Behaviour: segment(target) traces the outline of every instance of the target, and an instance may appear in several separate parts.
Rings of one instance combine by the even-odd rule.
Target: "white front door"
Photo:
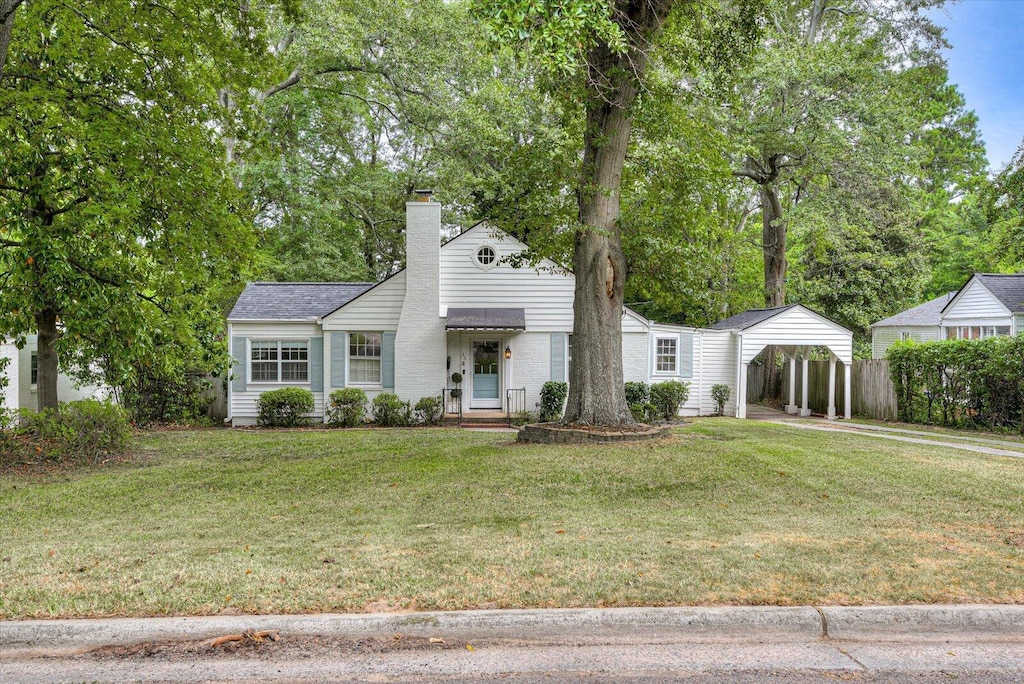
[[[472,340],[472,364],[470,408],[502,408],[502,402],[500,390],[501,386],[500,370],[501,366],[501,345],[500,340]]]

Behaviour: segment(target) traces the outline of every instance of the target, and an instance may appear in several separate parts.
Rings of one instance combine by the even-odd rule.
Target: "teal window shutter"
[[[332,332],[330,340],[330,378],[331,388],[342,388],[346,387],[348,348],[347,334],[343,332]]]
[[[680,377],[693,378],[693,333],[684,333],[680,335],[679,350],[678,349],[679,360],[679,373]]]
[[[391,332],[384,332],[382,336],[381,363],[381,378],[382,386],[387,389],[394,389],[395,383],[395,333]]]
[[[316,392],[322,392],[324,388],[323,384],[324,376],[324,354],[323,345],[324,341],[322,337],[313,337],[310,341],[310,361],[309,368],[311,391]]]
[[[231,351],[232,356],[236,362],[231,369],[232,378],[231,385],[233,392],[246,392],[247,366],[248,361],[247,354],[247,338],[242,336],[232,336]]]
[[[551,333],[550,379],[554,381],[562,382],[566,381],[565,372],[565,357],[566,333]]]

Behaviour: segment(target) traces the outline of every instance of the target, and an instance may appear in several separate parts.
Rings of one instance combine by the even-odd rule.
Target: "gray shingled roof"
[[[957,292],[950,292],[925,303],[906,310],[872,324],[872,327],[923,326],[940,326],[941,312]]]
[[[1024,273],[1016,274],[975,274],[976,278],[1012,313],[1024,313]]]
[[[374,283],[283,283],[257,282],[248,284],[240,296],[228,317],[228,321],[259,320],[307,320],[329,314],[374,286]]]
[[[782,312],[797,306],[797,303],[785,306],[761,309],[751,309],[727,318],[712,325],[711,329],[721,330],[734,329],[744,330],[760,323]]]
[[[525,330],[525,314],[523,308],[460,308],[448,307],[446,321],[446,329],[453,330]]]

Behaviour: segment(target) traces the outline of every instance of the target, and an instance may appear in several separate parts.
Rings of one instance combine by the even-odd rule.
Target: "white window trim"
[[[38,381],[38,352],[30,352],[29,363],[30,389],[31,392],[38,392],[38,382],[31,382],[31,373],[32,359],[36,358],[37,376]]]
[[[679,377],[680,361],[679,355],[680,353],[680,341],[678,335],[655,335],[653,341],[652,370],[652,375],[656,376],[675,377]],[[662,370],[658,370],[658,342],[661,340],[669,340],[674,341],[675,345],[674,364],[674,369],[670,371]]]
[[[280,338],[272,338],[268,336],[246,339],[246,345],[247,361],[246,366],[247,384],[266,386],[295,386],[299,387],[312,386],[312,349],[311,338],[294,337]],[[281,363],[280,344],[289,342],[305,342],[307,346],[307,382],[281,381],[282,370]],[[254,342],[273,342],[278,344],[278,357],[277,362],[278,368],[277,381],[252,380],[252,344]]]
[[[484,242],[476,245],[470,256],[473,264],[478,268],[484,271],[489,271],[496,267],[502,259],[501,254],[497,246],[490,242]],[[488,247],[494,252],[495,258],[490,264],[484,264],[479,261],[478,256],[481,249]]]
[[[346,387],[352,387],[377,390],[383,390],[383,331],[367,331],[357,330],[347,332],[345,338],[345,376],[346,374],[345,383]],[[351,343],[352,335],[379,335],[381,354],[379,358],[380,362],[380,382],[375,383],[371,382],[356,382],[351,380],[352,357],[351,354]],[[372,357],[355,357],[358,358],[374,358]]]

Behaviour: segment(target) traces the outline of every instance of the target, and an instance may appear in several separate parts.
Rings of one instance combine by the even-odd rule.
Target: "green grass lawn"
[[[932,602],[1024,602],[1024,459],[993,457],[843,433],[811,431],[749,421],[710,418],[683,429],[670,442],[634,446],[556,447],[516,445],[508,433],[432,430],[295,431],[205,431],[144,434],[137,461],[45,475],[0,475],[0,615],[7,618],[133,615],[213,614],[228,609],[256,612],[342,611],[510,607],[747,604],[872,604]]]

